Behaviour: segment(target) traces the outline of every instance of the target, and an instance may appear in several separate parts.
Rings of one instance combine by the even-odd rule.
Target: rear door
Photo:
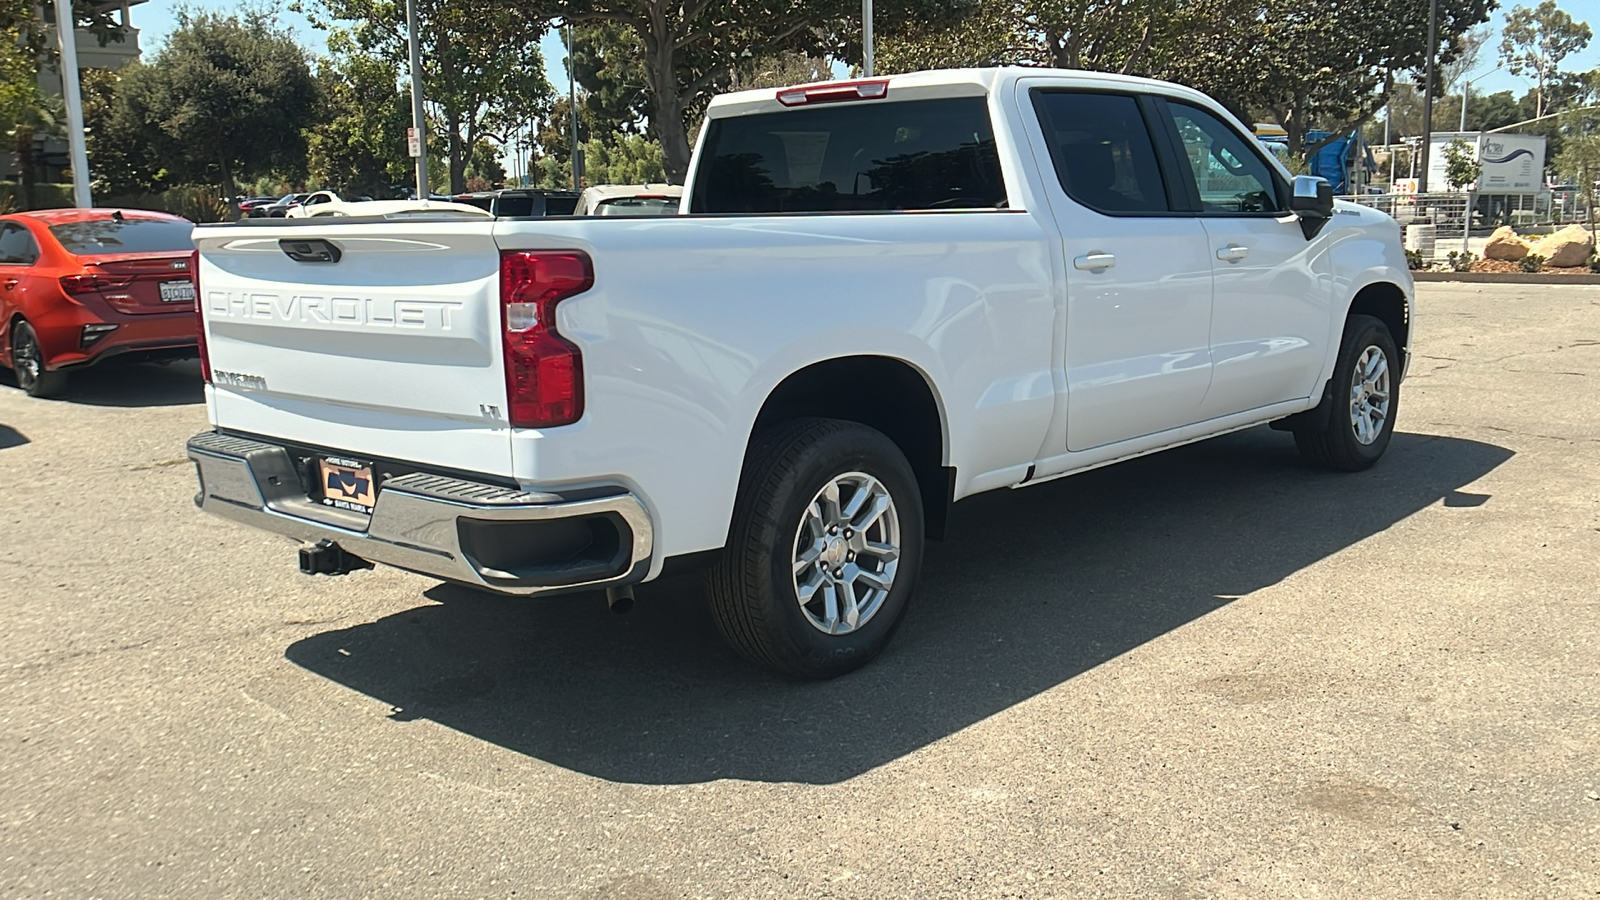
[[[1318,244],[1306,238],[1297,217],[1287,211],[1287,189],[1256,142],[1210,110],[1177,100],[1162,100],[1175,150],[1181,159],[1185,185],[1210,241],[1210,260],[1215,275],[1210,347],[1214,367],[1211,386],[1200,411],[1205,420],[1311,396],[1323,368],[1331,318],[1331,270],[1329,260],[1317,254]]]
[[[344,457],[393,459],[476,473],[511,476],[510,437],[503,410],[506,396],[498,290],[499,255],[488,220],[417,219],[371,223],[356,222],[300,227],[200,227],[194,233],[201,255],[199,282],[213,379],[213,420],[222,428],[337,451]]]
[[[1061,236],[1068,267],[1065,360],[1068,393],[1067,450],[1079,451],[1180,427],[1194,422],[1212,377],[1209,344],[1212,292],[1209,239],[1203,225],[1189,213],[1176,211],[1172,173],[1164,172],[1149,128],[1152,110],[1148,100],[1131,93],[1053,88],[1023,79],[1024,107],[1035,110],[1041,128],[1029,138],[1042,144],[1033,153],[1047,172],[1046,195]]]

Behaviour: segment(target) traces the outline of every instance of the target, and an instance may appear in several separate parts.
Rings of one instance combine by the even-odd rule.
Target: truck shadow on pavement
[[[89,406],[128,407],[150,407],[200,404],[204,402],[204,385],[197,361],[187,360],[166,364],[108,364],[73,371],[60,401]],[[16,390],[17,384],[12,370],[0,369],[0,384]]]
[[[957,505],[947,540],[930,545],[923,583],[900,632],[885,654],[861,672],[827,683],[794,683],[747,666],[722,644],[704,608],[698,576],[679,577],[640,587],[634,613],[612,615],[597,594],[542,600],[503,599],[445,585],[426,592],[437,602],[359,626],[314,635],[287,648],[290,662],[392,705],[396,720],[426,719],[558,766],[612,781],[655,784],[697,783],[726,778],[772,782],[835,783],[862,774],[1015,705],[1377,533],[1427,506],[1465,496],[1462,489],[1511,458],[1509,449],[1459,438],[1397,433],[1385,460],[1371,472],[1352,476],[1312,470],[1300,462],[1288,436],[1261,428],[1020,491],[998,491]]]

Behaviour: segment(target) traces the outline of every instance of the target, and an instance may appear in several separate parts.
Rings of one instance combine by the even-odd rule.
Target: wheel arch
[[[1411,312],[1407,294],[1403,288],[1391,281],[1375,281],[1364,286],[1354,295],[1346,314],[1346,320],[1351,315],[1362,314],[1372,316],[1385,323],[1403,356],[1408,351],[1410,344]]]
[[[948,424],[932,382],[923,371],[904,360],[888,356],[858,355],[830,359],[810,364],[788,375],[768,393],[753,423],[749,438],[777,423],[803,417],[832,418],[855,422],[882,432],[903,451],[917,478],[923,501],[926,537],[942,538],[955,485],[955,469],[945,464],[949,445]]]

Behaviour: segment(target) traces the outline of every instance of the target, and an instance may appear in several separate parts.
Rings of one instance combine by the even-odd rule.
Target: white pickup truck
[[[1174,84],[1085,72],[1001,69],[934,72],[719,96],[710,106],[678,216],[492,219],[435,215],[251,221],[194,230],[208,410],[213,428],[189,441],[205,511],[299,539],[304,572],[341,573],[376,562],[487,590],[522,595],[603,589],[614,606],[632,603],[632,587],[677,566],[704,566],[712,615],[731,644],[751,660],[800,677],[831,677],[859,666],[883,649],[908,606],[928,538],[940,537],[950,504],[982,491],[1025,486],[1266,422],[1290,433],[1310,461],[1353,472],[1374,464],[1389,443],[1412,338],[1412,284],[1394,220],[1333,199],[1324,181],[1290,175],[1214,100]]]

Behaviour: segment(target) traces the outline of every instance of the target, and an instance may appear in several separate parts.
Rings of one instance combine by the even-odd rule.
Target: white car
[[[401,200],[332,202],[315,207],[301,217],[307,218],[330,217],[370,217],[375,216],[391,218],[425,216],[442,217],[456,215],[472,218],[492,218],[491,214],[478,207],[463,203],[443,201]]]
[[[1222,105],[1187,87],[1118,75],[1037,69],[938,71],[726,95],[711,102],[677,217],[466,220],[319,218],[274,228],[245,222],[195,228],[209,430],[190,440],[204,511],[298,539],[302,571],[339,574],[377,562],[498,593],[532,595],[601,590],[617,607],[632,602],[632,586],[681,567],[705,566],[708,601],[724,637],[749,659],[797,677],[831,677],[863,665],[886,645],[915,587],[927,538],[941,537],[950,505],[981,492],[1027,486],[1266,422],[1288,432],[1313,464],[1354,472],[1373,465],[1389,445],[1413,338],[1412,282],[1394,219],[1333,198],[1322,179],[1290,176]]]
[[[297,206],[291,207],[284,216],[288,218],[301,218],[310,216],[321,206],[332,203],[344,202],[336,192],[323,190],[311,193]]]
[[[578,203],[578,214],[588,216],[673,215],[679,213],[679,202],[683,194],[683,187],[669,184],[643,184],[639,185],[598,185],[587,188],[581,193]]]

